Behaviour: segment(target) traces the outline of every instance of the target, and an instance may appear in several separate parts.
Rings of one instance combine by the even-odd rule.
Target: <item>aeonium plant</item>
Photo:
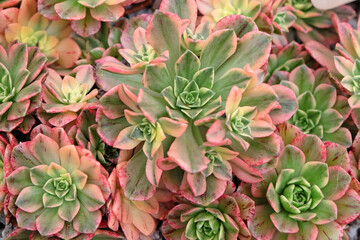
[[[46,58],[37,47],[29,47],[25,44],[16,42],[12,42],[5,48],[0,46],[0,73],[1,78],[0,83],[0,131],[5,132],[10,132],[17,128],[24,133],[28,133],[35,123],[35,118],[31,115],[41,104],[41,83],[46,76],[47,72],[44,68],[46,62]]]
[[[360,198],[354,190],[349,188],[351,179],[348,173],[350,165],[349,157],[346,149],[339,144],[328,142],[323,143],[317,136],[303,133],[289,125],[281,125],[278,132],[283,139],[284,146],[279,156],[276,168],[264,174],[264,181],[250,185],[242,183],[239,190],[253,197],[256,204],[254,217],[248,223],[249,229],[255,239],[299,238],[317,240],[328,238],[333,239],[340,239],[344,235],[342,226],[352,221],[359,215],[360,203]]]
[[[37,111],[39,119],[45,124],[49,124],[53,126],[57,126],[61,127],[73,125],[82,109],[97,102],[96,97],[98,93],[98,89],[92,89],[95,83],[92,66],[90,65],[83,65],[76,68],[73,75],[68,75],[63,78],[55,71],[49,68],[49,74],[43,84],[43,102],[41,106]]]
[[[251,235],[244,222],[244,221],[252,219],[254,212],[254,202],[247,196],[238,192],[234,193],[234,186],[230,185],[224,194],[214,202],[206,205],[201,205],[195,204],[179,197],[175,200],[179,203],[169,211],[163,224],[161,230],[166,240],[184,239],[188,240],[197,239],[227,239],[231,240],[240,239],[251,239]]]
[[[204,133],[210,124],[225,113],[225,104],[233,84],[244,94],[241,106],[247,106],[252,109],[251,119],[257,120],[261,123],[269,122],[267,133],[247,136],[248,146],[238,146],[241,155],[253,162],[266,162],[278,154],[279,142],[270,137],[274,129],[273,124],[286,121],[296,109],[295,97],[287,87],[271,87],[265,84],[260,84],[261,80],[253,69],[258,69],[265,64],[270,48],[270,35],[247,28],[240,33],[239,27],[245,25],[256,25],[247,18],[236,16],[238,26],[234,27],[241,38],[237,39],[235,31],[230,29],[229,18],[217,24],[215,31],[206,39],[199,55],[181,48],[181,37],[184,30],[181,26],[184,21],[176,14],[157,10],[147,26],[145,37],[148,42],[157,53],[168,51],[169,59],[164,62],[156,62],[148,65],[142,75],[136,73],[133,78],[127,78],[126,85],[120,84],[109,91],[100,99],[101,107],[97,113],[98,132],[102,139],[110,145],[122,149],[131,149],[144,143],[143,151],[139,151],[129,162],[124,173],[128,180],[123,184],[127,198],[137,200],[151,197],[154,191],[154,187],[159,181],[162,171],[155,162],[160,158],[165,158],[186,172],[194,174],[206,169],[210,161],[205,155],[203,144],[206,139]],[[107,71],[113,71],[112,79],[99,74],[99,82],[122,82],[125,76],[114,68],[107,68]],[[133,167],[138,167],[143,164],[142,169],[146,169],[146,176],[134,175]],[[281,105],[283,98],[289,100],[290,105]],[[174,31],[166,31],[162,22],[168,22],[166,29],[170,28]],[[260,146],[268,145],[268,151],[262,151]],[[257,150],[262,152],[260,159],[254,154]],[[133,185],[141,180],[150,184]],[[138,80],[143,75],[143,84]],[[253,143],[261,140],[260,145]]]
[[[344,96],[338,95],[335,87],[328,83],[321,83],[322,78],[321,78],[305,65],[301,65],[293,70],[289,75],[288,80],[281,81],[281,84],[291,88],[295,93],[298,100],[299,108],[289,121],[292,124],[300,128],[303,133],[316,135],[324,141],[329,141],[341,144],[346,147],[350,147],[352,142],[351,132],[347,128],[341,127],[350,114],[350,109]],[[322,73],[318,71],[317,73]]]
[[[107,181],[108,174],[102,166],[95,160],[90,151],[73,145],[62,128],[51,128],[40,124],[32,132],[31,141],[21,143],[13,148],[11,160],[14,171],[6,177],[6,182],[9,193],[14,199],[16,219],[19,227],[28,230],[37,231],[43,236],[49,237],[56,236],[66,239],[73,238],[80,234],[93,234],[99,226],[102,216],[100,209],[105,203],[110,193],[109,185]]]
[[[38,47],[47,58],[47,65],[54,63],[63,68],[70,68],[74,66],[75,62],[80,57],[80,49],[74,40],[70,37],[71,33],[71,29],[69,23],[63,20],[51,21],[42,16],[37,12],[36,1],[34,0],[25,0],[21,2],[20,8],[10,8],[0,12],[0,17],[2,20],[0,23],[0,31],[4,31],[5,42],[11,42],[16,40],[29,46]]]

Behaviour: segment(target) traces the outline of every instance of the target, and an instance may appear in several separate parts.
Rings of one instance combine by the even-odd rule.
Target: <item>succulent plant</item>
[[[360,55],[356,50],[360,45],[360,41],[356,40],[360,38],[360,18],[356,30],[348,23],[341,23],[337,20],[338,31],[340,42],[335,47],[336,53],[332,51],[320,43],[313,41],[306,43],[306,49],[311,53],[312,57],[328,70],[330,75],[334,80],[335,85],[345,94],[349,96],[348,101],[352,111],[351,115],[354,122],[359,127],[360,117],[360,108],[358,92],[359,89],[358,84],[358,79],[360,67]]]
[[[244,222],[245,220],[249,220],[253,217],[254,211],[254,202],[247,196],[238,192],[233,193],[228,189],[226,194],[222,195],[219,199],[207,205],[198,205],[179,198],[179,204],[169,211],[161,229],[166,240],[185,239],[193,240],[198,239],[230,239],[251,239],[251,235]]]
[[[38,109],[38,117],[42,122],[61,127],[74,122],[78,117],[81,110],[95,102],[98,92],[97,88],[92,90],[93,85],[95,84],[92,67],[89,65],[83,65],[75,68],[75,76],[65,76],[63,80],[58,73],[51,69],[49,69],[49,74],[43,85],[43,97],[44,102],[41,108]]]
[[[0,73],[1,77],[0,84],[0,131],[10,132],[16,128],[25,133],[29,132],[36,120],[32,117],[31,113],[39,107],[41,103],[40,99],[41,83],[46,75],[46,71],[43,69],[47,58],[35,47],[29,47],[25,44],[17,43],[10,43],[6,48],[0,47],[1,56],[0,61]]]
[[[346,107],[347,103],[346,98],[342,96],[337,96],[337,92],[335,87],[327,83],[321,83],[316,79],[313,71],[305,65],[301,65],[291,72],[287,81],[281,81],[281,84],[287,86],[293,90],[297,96],[299,108],[292,118],[288,121],[292,124],[300,128],[303,133],[316,135],[324,141],[329,141],[341,144],[346,147],[350,147],[352,142],[351,133],[347,128],[341,127],[343,123],[348,117],[350,113],[350,107]]]
[[[166,211],[166,208],[159,202],[157,198],[159,195],[144,201],[133,201],[126,198],[120,185],[119,180],[119,171],[121,167],[119,163],[116,168],[114,168],[109,178],[109,182],[111,190],[111,200],[107,203],[108,215],[108,224],[110,229],[117,231],[120,225],[127,239],[152,239],[151,237],[157,226],[157,221],[155,218],[161,212]],[[171,198],[171,195],[161,192],[161,199]],[[120,157],[127,155],[125,154]]]
[[[333,239],[341,239],[343,232],[341,225],[349,223],[358,216],[360,208],[360,198],[355,191],[349,188],[351,177],[347,172],[349,168],[349,156],[345,148],[335,143],[327,142],[323,143],[316,135],[303,134],[294,128],[286,126],[279,126],[279,134],[283,137],[284,147],[279,155],[276,169],[270,171],[264,174],[264,181],[250,185],[245,183],[240,186],[241,191],[251,195],[257,204],[254,217],[248,221],[249,229],[255,239],[299,238],[317,240],[328,238]]]
[[[69,136],[74,143],[86,149],[90,150],[96,160],[100,162],[104,166],[108,166],[113,163],[117,163],[117,160],[119,153],[118,149],[111,147],[104,142],[99,136],[97,132],[96,115],[96,106],[92,106],[82,110],[78,117],[76,121],[76,125],[72,126],[68,132]]]
[[[100,209],[105,203],[110,193],[110,189],[107,180],[108,174],[102,166],[96,161],[88,150],[72,145],[64,130],[60,128],[51,128],[40,124],[32,133],[32,140],[21,143],[13,148],[12,155],[12,164],[15,170],[5,178],[9,192],[15,199],[17,223],[19,227],[33,231],[37,231],[43,236],[51,237],[55,235],[61,238],[68,239],[73,238],[80,234],[91,234],[95,232],[100,223],[102,215]]]
[[[106,56],[110,56],[115,58],[121,60],[121,56],[118,51],[121,47],[120,41],[120,37],[122,33],[121,29],[117,27],[111,27],[109,23],[102,23],[100,30],[94,35],[84,38],[86,37],[77,36],[73,37],[73,38],[81,49],[81,55],[79,59],[76,63],[78,65],[84,65],[88,64],[93,65],[95,61],[102,58]]]
[[[244,0],[240,1],[232,0],[197,0],[198,9],[203,16],[204,14],[203,20],[214,24],[224,17],[231,15],[243,15],[255,19],[260,12],[261,8],[261,2],[258,0]]]
[[[277,123],[287,120],[296,109],[295,96],[291,95],[287,87],[272,87],[262,84],[254,70],[265,64],[270,47],[270,36],[247,27],[242,33],[237,32],[242,38],[237,40],[234,30],[229,29],[228,23],[232,16],[219,23],[205,41],[199,57],[190,50],[181,49],[181,20],[177,15],[160,10],[156,12],[147,26],[145,38],[157,53],[169,52],[167,61],[153,63],[147,66],[143,74],[124,75],[122,66],[107,64],[106,68],[108,72],[112,71],[112,75],[97,75],[98,79],[102,86],[118,85],[106,93],[100,100],[101,107],[97,112],[98,134],[108,145],[123,149],[132,149],[144,142],[143,154],[140,150],[130,161],[124,174],[128,177],[127,184],[123,183],[126,197],[133,200],[146,199],[152,196],[155,187],[150,184],[133,186],[139,177],[130,167],[135,167],[135,161],[144,164],[142,169],[146,169],[146,176],[141,176],[142,180],[157,185],[162,172],[155,164],[158,159],[165,157],[174,167],[174,163],[187,173],[196,174],[206,169],[210,161],[206,156],[202,145],[206,138],[204,132],[208,131],[205,125],[215,121],[207,140],[214,145],[221,146],[224,136],[214,136],[224,119],[215,120],[225,114],[225,104],[233,84],[239,88],[236,92],[243,93],[242,107],[253,110],[249,117],[258,128],[267,123],[268,129],[261,134],[254,129],[254,136],[247,131],[246,141],[255,143],[249,152],[249,144],[242,146],[234,141],[233,147],[240,152],[240,156],[249,161],[265,163],[278,153],[279,143],[270,136],[274,132],[273,119]],[[256,26],[247,18],[238,15],[236,29],[243,25]],[[259,149],[258,141],[268,145],[268,151],[262,151],[261,157],[254,155]],[[250,54],[246,49],[258,43],[258,49],[251,52],[251,63],[242,57]],[[168,22],[174,31],[164,31],[160,22]],[[282,107],[281,103],[284,96],[292,104]],[[234,102],[235,107],[230,107],[233,113],[240,104]],[[239,111],[233,118],[241,118]],[[219,41],[223,43],[221,47],[217,45]],[[126,86],[120,83],[126,80]],[[165,1],[160,9],[164,9]],[[143,77],[143,84],[139,81]],[[259,100],[264,97],[266,101]],[[268,114],[272,111],[271,118]]]
[[[134,0],[110,0],[80,1],[75,1],[62,0],[49,2],[45,0],[39,0],[38,5],[39,13],[52,20],[62,19],[71,21],[71,26],[74,31],[81,36],[86,37],[94,34],[99,31],[102,22],[115,22],[124,14],[125,10],[124,8],[134,2]]]
[[[349,6],[344,5],[334,9],[327,11],[323,11],[318,9],[314,7],[311,1],[307,0],[286,0],[285,6],[287,6],[291,8],[296,17],[296,20],[293,26],[297,31],[300,38],[304,43],[310,40],[316,40],[323,43],[327,45],[334,44],[337,42],[337,38],[336,33],[333,29],[332,15],[336,15],[343,21],[349,20],[355,16],[354,10]]]
[[[350,188],[354,189],[357,193],[358,194],[360,195],[360,169],[359,164],[360,150],[360,146],[359,142],[360,138],[360,133],[358,132],[354,139],[352,147],[350,153],[349,151],[350,161],[350,174],[352,178]]]
[[[37,46],[41,51],[48,58],[47,65],[55,62],[63,68],[69,68],[73,66],[80,55],[80,49],[74,40],[70,39],[71,31],[70,25],[65,20],[54,21],[50,21],[39,14],[36,8],[36,0],[24,0],[21,4],[19,11],[10,11],[13,9],[8,9],[9,14],[5,13],[8,20],[9,16],[12,20],[10,23],[6,21],[1,21],[0,25],[5,24],[0,28],[4,28],[4,35],[7,42],[11,42],[17,40],[22,43],[25,43],[29,46]]]
[[[0,207],[1,211],[5,206],[4,212],[7,218],[9,216],[7,208],[5,202],[8,202],[9,198],[8,192],[4,178],[9,175],[12,170],[11,164],[10,162],[10,158],[13,147],[15,147],[18,143],[17,139],[10,133],[5,134],[7,135],[0,135]]]

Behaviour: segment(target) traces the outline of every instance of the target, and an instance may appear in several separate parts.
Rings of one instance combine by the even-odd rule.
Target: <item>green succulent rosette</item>
[[[37,47],[29,47],[25,44],[14,42],[8,45],[6,49],[0,46],[0,73],[1,78],[0,83],[0,131],[6,132],[10,132],[16,128],[20,130],[24,133],[28,133],[35,122],[35,120],[31,114],[41,105],[41,83],[47,74],[44,68],[46,62],[46,58]]]
[[[102,216],[100,209],[105,203],[110,194],[110,189],[107,181],[108,173],[94,158],[88,150],[72,145],[64,130],[60,128],[52,128],[40,125],[32,131],[31,141],[21,143],[14,147],[12,152],[11,163],[14,169],[6,178],[6,182],[9,193],[13,198],[15,206],[12,213],[16,218],[18,226],[23,229],[39,232],[41,236],[51,237],[55,236],[65,239],[74,238],[80,234],[93,234],[99,226]]]
[[[305,65],[301,65],[293,70],[289,75],[289,80],[285,81],[286,80],[281,81],[281,84],[291,88],[295,93],[297,97],[299,108],[297,111],[288,122],[298,127],[303,133],[316,135],[324,141],[331,141],[347,147],[351,146],[352,139],[350,131],[347,128],[341,127],[343,123],[348,117],[350,113],[350,109],[347,105],[345,97],[337,95],[337,91],[335,87],[327,83],[323,83],[319,75],[315,76],[315,73]]]
[[[286,124],[279,126],[279,133],[283,138],[285,146],[278,157],[277,167],[264,175],[264,181],[256,184],[242,184],[241,189],[252,196],[256,203],[255,215],[248,223],[250,231],[255,239],[279,239],[286,238],[319,240],[328,238],[333,239],[341,239],[343,232],[342,225],[351,222],[358,216],[360,207],[360,199],[355,191],[349,188],[351,177],[348,173],[349,167],[349,156],[345,148],[335,143],[328,142],[324,143],[316,135],[304,134],[292,126]]]
[[[217,200],[207,205],[199,205],[180,199],[179,204],[170,210],[162,226],[162,232],[165,238],[169,240],[183,239],[190,240],[203,240],[212,239],[216,240],[225,239],[233,240],[240,239],[251,239],[251,235],[244,222],[252,218],[254,210],[254,202],[246,195],[237,192],[235,193],[228,193],[223,195]]]

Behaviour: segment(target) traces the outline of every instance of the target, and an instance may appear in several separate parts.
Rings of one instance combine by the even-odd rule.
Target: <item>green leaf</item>
[[[322,200],[324,197],[324,195],[321,190],[318,186],[315,185],[311,187],[311,194],[312,202],[310,208],[310,209],[314,209]]]
[[[253,31],[255,32],[250,32],[244,35],[238,42],[237,48],[234,54],[216,71],[215,75],[215,79],[216,79],[222,76],[229,70],[235,67],[244,68],[247,64],[254,70],[258,69],[265,64],[268,59],[270,53],[271,43],[271,36],[265,33],[257,31]]]
[[[290,168],[291,169],[285,169],[281,170],[281,171],[278,177],[275,185],[275,189],[278,194],[282,194],[282,193],[290,180],[294,178],[293,177],[295,172],[295,170]],[[292,158],[291,161],[293,161]]]
[[[163,63],[160,63],[156,64],[152,64],[147,66],[145,70],[143,80],[144,78],[144,86],[156,92],[160,92],[165,88],[173,85],[173,81],[170,77],[168,70],[165,64]]]
[[[29,187],[24,188],[17,197],[15,204],[17,206],[23,210],[27,212],[33,213],[43,207],[43,196],[44,192],[42,188],[40,187],[33,186],[29,186]]]
[[[127,198],[131,200],[142,201],[146,200],[152,197],[155,191],[156,187],[152,185],[149,181],[146,176],[146,164],[148,160],[143,151],[139,151],[127,162],[122,162],[119,172],[119,177],[120,183],[123,189],[124,189],[124,193]]]
[[[304,177],[311,185],[316,185],[320,188],[322,188],[328,184],[329,178],[329,172],[328,167],[326,163],[318,162],[312,161],[314,162],[307,162],[303,167],[300,175]]]
[[[292,145],[296,146],[298,148],[304,153],[306,161],[307,162],[313,161],[324,162],[326,161],[326,153],[325,155],[326,150],[325,147],[320,138],[314,135],[300,135],[294,139],[292,143]]]
[[[186,171],[191,173],[195,173],[204,170],[209,162],[209,160],[205,156],[205,151],[200,148],[200,145],[195,138],[194,133],[193,127],[189,126],[183,135],[175,139],[168,152],[168,156],[172,158],[180,167]]]
[[[266,197],[269,202],[269,203],[276,213],[278,213],[280,212],[282,207],[281,208],[280,196],[277,191],[276,192],[274,186],[271,182],[268,188],[266,193]]]
[[[175,67],[175,71],[177,76],[180,76],[184,78],[189,80],[193,79],[194,74],[200,69],[200,60],[192,51],[188,50],[176,61]]]
[[[190,22],[189,27],[193,30],[195,27],[195,25],[197,17],[197,5],[195,1],[196,0],[166,0],[165,2],[164,0],[160,6],[160,10],[163,10],[177,14],[181,19],[190,19]]]
[[[315,224],[314,224],[310,222],[304,222],[298,221],[299,230],[297,233],[289,234],[288,237],[294,240],[305,240],[303,239],[312,240],[316,240],[318,235],[318,230]]]
[[[341,224],[347,224],[351,222],[356,219],[357,216],[360,211],[360,198],[358,194],[355,190],[351,189],[349,189],[343,197],[335,202],[337,206],[338,211],[338,215],[336,221]]]
[[[210,67],[206,68],[204,68],[197,72],[196,73],[194,76],[193,80],[196,82],[199,87],[199,88],[203,88],[212,89],[214,82],[214,68]]]
[[[316,217],[310,221],[318,225],[321,224],[321,225],[324,224],[334,221],[337,217],[337,207],[335,203],[333,201],[329,200],[323,200],[318,204],[319,205],[310,212],[312,212],[316,213]]]
[[[281,171],[283,169],[292,169],[295,171],[293,176],[295,177],[299,176],[300,173],[305,163],[305,156],[303,152],[299,149],[296,147],[292,145],[287,145],[282,151],[279,156],[279,160],[277,168],[278,171]]]
[[[49,236],[57,233],[63,228],[64,224],[64,220],[61,219],[58,215],[58,208],[49,208],[44,210],[36,220],[36,223],[37,229],[42,236]]]
[[[304,111],[305,111],[317,108],[316,107],[316,101],[314,97],[311,92],[308,91],[304,92],[298,97],[298,104],[300,109]]]
[[[82,205],[80,205],[80,208],[76,216],[73,221],[73,226],[76,231],[84,233],[91,233],[95,232],[99,225],[101,220],[101,214],[100,210],[99,210],[92,212],[87,211],[85,207]]]
[[[249,220],[248,225],[248,227],[253,237],[260,239],[272,239],[272,235],[273,236],[276,229],[273,224],[270,218],[270,214],[273,213],[273,208],[272,210],[270,206],[264,205],[257,205],[255,209],[255,214],[253,218]]]
[[[8,176],[6,178],[7,187],[10,193],[11,194],[16,196],[17,195],[25,188],[29,186],[33,186],[33,185],[30,178],[30,172],[29,168],[25,167],[20,167],[15,170]]]
[[[176,14],[159,11],[155,11],[152,19],[149,23],[147,29],[147,38],[151,46],[159,53],[169,50],[169,60],[167,63],[171,79],[175,76],[174,68],[176,60],[180,57],[180,41],[182,26],[181,27],[182,22],[180,18]]]
[[[314,88],[315,81],[315,77],[311,69],[309,68],[305,65],[301,65],[295,69],[290,73],[289,80],[298,86],[299,90],[299,95],[308,91],[312,93]]]
[[[233,55],[236,50],[237,44],[237,37],[232,29],[225,29],[223,30],[215,31],[206,39],[200,58],[201,64],[201,68],[213,67],[215,71],[231,56]]]
[[[289,217],[285,211],[278,213],[274,213],[270,215],[272,222],[277,229],[279,231],[283,233],[296,233],[299,231],[299,227],[298,226],[297,221],[296,221]]]
[[[323,127],[325,132],[330,133],[331,133],[337,130],[342,124],[344,120],[344,119],[340,113],[333,109],[326,109],[322,114],[321,118],[320,123]]]
[[[62,198],[58,198],[56,195],[52,195],[48,193],[44,193],[43,196],[43,203],[45,208],[54,208],[59,206],[63,204],[64,200]]]
[[[219,79],[215,79],[213,88],[212,89],[219,94],[224,102],[227,100],[230,91],[233,86],[237,86],[241,89],[245,89],[248,85],[250,81],[251,77],[249,74],[248,74],[243,70],[239,68],[233,68],[228,71]]]
[[[155,92],[150,90],[151,89],[141,88],[139,92],[138,99],[138,103],[145,116],[154,124],[157,120],[163,117],[167,116],[167,114],[165,106],[167,105],[161,94]]]
[[[316,108],[323,111],[334,106],[336,102],[337,96],[336,92],[336,88],[328,84],[319,84],[321,85],[317,86],[314,92],[314,96],[316,101]]]
[[[93,184],[86,184],[84,188],[81,191],[77,191],[77,196],[82,206],[84,206],[87,210],[92,212],[97,210],[101,208],[105,203],[105,200],[103,194],[101,190],[97,185]]]
[[[48,166],[44,165],[40,165],[30,169],[30,177],[33,184],[37,186],[43,186],[50,178],[47,174]]]
[[[344,195],[348,188],[350,183],[351,179],[350,175],[342,168],[338,166],[332,166],[330,167],[329,168],[329,181],[327,185],[323,188],[322,187],[322,191],[325,197],[325,199],[333,200],[337,200],[341,198]]]
[[[324,239],[329,238],[330,235],[333,239],[341,239],[343,235],[343,228],[339,224],[334,221],[335,222],[326,223],[328,224],[317,225],[318,232],[317,239]]]

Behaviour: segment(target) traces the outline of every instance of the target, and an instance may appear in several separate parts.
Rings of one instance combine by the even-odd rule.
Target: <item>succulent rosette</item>
[[[337,37],[332,20],[332,15],[335,15],[341,19],[341,21],[346,21],[352,19],[355,15],[354,9],[352,7],[344,5],[334,9],[327,11],[323,11],[315,8],[310,0],[286,0],[285,6],[291,7],[292,11],[296,17],[296,20],[293,26],[297,31],[298,35],[303,42],[306,42],[310,40],[315,40],[323,43],[327,45],[334,44],[338,41]]]
[[[279,133],[283,138],[285,145],[278,158],[277,168],[264,174],[264,181],[250,185],[242,183],[240,187],[241,191],[253,197],[256,203],[255,215],[248,223],[249,229],[253,237],[257,239],[323,239],[327,238],[334,239],[341,239],[343,232],[342,225],[353,221],[359,214],[360,198],[354,190],[349,188],[351,177],[347,172],[350,166],[349,156],[345,148],[335,143],[327,142],[323,143],[316,135],[304,134],[289,125],[279,126]]]
[[[89,64],[94,65],[95,61],[102,58],[106,56],[110,56],[120,60],[121,56],[118,51],[121,47],[120,38],[122,34],[122,30],[117,27],[113,27],[108,23],[102,23],[101,29],[94,35],[87,37],[75,36],[73,38],[80,48],[81,50],[81,54],[80,58],[76,62],[77,65],[84,65]]]
[[[266,70],[267,70],[265,78],[265,81],[271,84],[278,84],[284,79],[288,79],[289,73],[299,66],[309,61],[310,57],[309,53],[306,51],[302,45],[294,41],[283,46],[275,44],[273,45],[272,50],[268,62]]]
[[[329,141],[341,144],[346,147],[350,147],[352,142],[351,132],[346,127],[341,127],[343,123],[348,117],[350,113],[350,108],[347,104],[346,98],[342,96],[337,96],[337,92],[335,87],[328,83],[321,83],[319,78],[316,79],[314,72],[305,65],[301,65],[291,72],[287,81],[283,80],[281,84],[290,87],[295,93],[298,100],[299,108],[292,118],[288,121],[292,124],[300,128],[303,133],[316,135],[324,141]]]
[[[102,165],[107,167],[113,163],[117,163],[119,152],[116,148],[113,148],[106,144],[100,137],[97,132],[96,115],[96,106],[92,106],[88,108],[83,109],[76,120],[76,124],[70,128],[68,134],[71,139],[75,144],[80,146],[86,149],[90,150],[96,160],[100,162]]]
[[[88,0],[80,1],[73,1],[65,0],[53,1],[39,0],[38,5],[39,13],[52,20],[62,19],[71,21],[71,26],[74,31],[81,36],[86,37],[94,34],[98,32],[101,26],[101,22],[115,22],[125,13],[125,7],[136,1],[134,0],[104,0],[86,1]]]
[[[15,198],[16,214],[17,225],[21,228],[33,231],[37,231],[43,236],[56,236],[66,239],[73,238],[80,234],[93,234],[99,226],[102,216],[100,209],[105,203],[110,193],[109,185],[107,181],[108,174],[102,166],[93,157],[90,151],[73,145],[62,128],[52,128],[41,125],[33,130],[31,141],[21,143],[13,148],[11,162],[15,170],[6,177],[8,191]]]
[[[96,97],[98,93],[97,89],[92,89],[95,83],[93,75],[93,71],[91,65],[83,65],[75,68],[75,77],[68,75],[62,79],[58,73],[51,69],[49,69],[49,74],[43,85],[43,104],[37,111],[39,119],[45,124],[61,127],[71,124],[77,119],[81,110],[97,101]]]
[[[40,94],[41,90],[41,83],[46,75],[46,71],[43,69],[46,62],[46,57],[35,47],[29,47],[25,44],[18,43],[14,42],[9,44],[6,48],[0,46],[1,57],[0,60],[0,73],[1,77],[0,84],[0,131],[10,132],[16,128],[25,133],[29,132],[35,121],[31,113],[37,109],[41,103],[41,98]]]
[[[198,9],[203,16],[204,14],[203,20],[214,24],[224,17],[231,15],[243,15],[255,19],[260,12],[261,8],[261,1],[257,0],[245,0],[241,1],[233,0],[197,0]]]
[[[29,46],[37,46],[41,51],[48,58],[47,65],[55,62],[63,68],[69,68],[73,66],[80,55],[80,49],[74,40],[70,39],[71,31],[70,25],[67,22],[62,20],[56,21],[50,21],[42,16],[37,12],[36,5],[36,0],[23,0],[19,9],[13,8],[5,10],[5,12],[0,14],[7,18],[13,19],[9,22],[5,21],[1,21],[0,25],[4,32],[4,36],[7,42],[11,42],[17,40],[22,43],[25,43]]]
[[[272,87],[266,84],[259,84],[260,80],[254,69],[258,69],[265,64],[270,48],[270,35],[254,30],[255,24],[249,19],[242,16],[235,16],[238,25],[233,26],[228,22],[235,17],[231,16],[218,24],[206,40],[199,56],[188,49],[184,51],[181,47],[182,26],[183,20],[178,15],[161,10],[156,12],[146,27],[145,37],[154,50],[160,53],[168,51],[168,61],[149,64],[143,74],[133,74],[131,79],[116,67],[106,69],[113,75],[96,75],[103,86],[118,85],[107,92],[100,100],[101,106],[97,113],[98,133],[107,144],[122,149],[130,150],[144,142],[143,151],[140,151],[123,167],[127,180],[121,183],[127,198],[137,200],[151,197],[162,173],[156,164],[157,160],[164,158],[173,170],[175,165],[183,169],[178,172],[180,179],[184,172],[195,174],[207,169],[210,161],[205,155],[204,143],[206,139],[207,124],[216,123],[209,134],[213,145],[221,146],[224,142],[221,135],[214,136],[218,121],[214,121],[225,113],[225,103],[231,89],[234,84],[243,95],[242,104],[234,102],[234,107],[228,107],[231,111],[232,117],[241,119],[242,110],[232,114],[239,107],[245,106],[246,110],[252,109],[252,113],[243,117],[259,124],[266,124],[268,128],[261,133],[246,136],[248,144],[235,146],[236,150],[241,151],[240,155],[255,165],[269,161],[278,154],[280,143],[271,136],[274,130],[274,125],[287,120],[296,109],[295,95],[287,88],[282,86]],[[143,164],[142,169],[146,170],[146,176],[134,175],[132,168],[139,166]],[[246,49],[250,48],[257,44],[256,52],[251,51],[251,62],[243,60],[250,54]],[[165,31],[161,22],[168,22],[174,31]],[[164,1],[160,8],[165,10],[169,1]],[[268,152],[260,149],[262,144],[268,145]],[[283,99],[287,99],[290,104],[282,105]],[[173,12],[180,12],[184,15],[188,15],[177,9],[172,9]],[[195,196],[202,195],[204,186]],[[138,185],[140,179],[148,184]],[[241,31],[241,26],[251,26]],[[258,150],[264,154],[256,156]],[[236,34],[242,36],[238,41]],[[230,28],[238,29],[236,33]],[[262,141],[260,145],[254,142]],[[219,47],[218,42],[224,43]],[[263,98],[267,101],[259,100]],[[190,4],[186,7],[191,8]]]
[[[210,204],[204,205],[198,205],[183,199],[179,197],[177,201],[180,203],[169,211],[163,224],[161,230],[166,240],[185,239],[230,239],[251,239],[251,235],[244,222],[244,221],[249,220],[253,217],[255,204],[248,196],[238,192],[234,193],[232,187],[229,187],[226,193],[218,199]]]

